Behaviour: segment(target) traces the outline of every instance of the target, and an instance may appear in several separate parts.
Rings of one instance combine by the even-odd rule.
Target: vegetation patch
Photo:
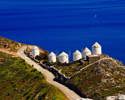
[[[10,55],[3,53],[0,52],[0,58],[3,60],[0,63],[0,100],[68,100],[61,91],[46,82],[44,78],[41,73],[40,73],[34,69],[29,65],[25,63],[25,61],[19,58],[13,57],[10,56]]]

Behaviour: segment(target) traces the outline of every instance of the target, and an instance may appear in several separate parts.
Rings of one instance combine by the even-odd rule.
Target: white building
[[[106,97],[106,100],[118,100],[117,97],[118,96],[110,96]]]
[[[50,63],[55,63],[57,59],[56,58],[56,54],[53,52],[52,52],[48,55],[48,59]]]
[[[76,50],[73,54],[73,61],[77,61],[81,59],[82,59],[82,55],[80,51],[78,50]]]
[[[32,50],[30,54],[34,59],[35,57],[40,55],[40,51],[38,47],[36,46],[35,45],[32,49]]]
[[[125,95],[121,94],[118,95],[118,100],[125,100]]]
[[[92,54],[95,55],[101,55],[102,53],[102,49],[101,45],[97,42],[96,41],[94,45],[93,43],[92,50]]]
[[[83,58],[86,59],[86,57],[90,56],[91,54],[92,56],[91,50],[86,47],[83,51]]]
[[[59,53],[58,60],[60,63],[69,63],[69,57],[67,53],[63,52],[60,54]]]

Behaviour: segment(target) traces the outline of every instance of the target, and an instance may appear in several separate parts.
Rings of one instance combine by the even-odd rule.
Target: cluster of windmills
[[[73,54],[73,61],[77,61],[83,59],[87,59],[87,57],[100,56],[102,53],[102,46],[97,42],[95,42],[92,46],[92,51],[88,48],[87,47],[81,52],[78,50],[76,50]],[[69,63],[70,62],[68,53],[67,53],[63,51],[64,52],[62,52],[58,55],[57,56],[54,52],[50,52],[48,55],[48,61],[51,63],[56,63],[57,61],[63,64],[64,63]],[[30,54],[30,55],[35,58],[35,57],[40,55],[40,51],[38,47],[36,46],[35,45]]]
[[[97,42],[93,44],[92,47],[92,51],[88,48],[86,47],[83,51],[83,52],[78,51],[80,50],[76,50],[73,54],[73,61],[77,61],[81,59],[86,59],[87,57],[100,56],[102,53],[102,49],[101,45]],[[58,55],[58,56],[53,52],[52,52],[48,55],[48,59],[50,63],[54,63],[58,61],[58,62],[63,63],[69,63],[69,55],[65,52],[63,50],[63,52]]]

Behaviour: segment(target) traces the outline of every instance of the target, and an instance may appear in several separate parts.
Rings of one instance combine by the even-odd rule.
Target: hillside
[[[17,42],[6,38],[0,36],[0,51],[11,54],[14,56],[17,56],[17,54],[16,54],[19,49],[23,46],[25,46],[23,45],[27,46],[26,52],[30,52],[34,45],[29,45],[22,43]],[[47,51],[42,48],[40,48],[40,55],[42,56],[46,56],[48,52],[49,51]]]
[[[67,100],[63,93],[61,93],[58,89],[47,83],[42,75],[30,66],[29,65],[25,63],[25,61],[19,58],[15,57],[11,57],[10,55],[3,53],[0,52],[0,100]]]
[[[54,67],[61,71],[61,73],[65,74],[65,76],[70,77],[75,73],[79,71],[81,69],[92,63],[97,61],[102,58],[107,57],[109,56],[106,55],[102,55],[99,57],[91,59],[91,61],[89,61],[85,60],[87,61],[83,60],[83,59],[78,61],[72,62],[68,64],[62,64],[58,63],[58,62],[53,65]]]
[[[12,40],[10,40],[6,38],[4,38],[0,36],[0,48],[3,48],[7,50],[12,52],[16,52],[23,44],[16,42]]]
[[[125,94],[125,69],[120,62],[117,61],[109,57],[106,58],[96,62],[82,70],[78,73],[69,79],[66,83],[71,85],[72,86],[76,87],[82,94],[88,96],[86,97],[93,98],[95,100],[105,100],[106,95],[107,96],[111,96],[116,94],[121,93]],[[78,63],[76,67],[78,67],[79,69],[79,67]],[[85,67],[84,65],[83,67]],[[81,68],[81,65],[80,66]],[[68,70],[67,71],[68,73]]]
[[[116,95],[120,93],[125,95],[125,68],[122,63],[106,55],[102,55],[98,57],[91,57],[87,60],[86,61],[82,59],[82,60],[74,62],[72,62],[68,64],[61,64],[58,62],[54,64],[52,64],[48,63],[47,56],[48,52],[42,49],[41,48],[41,52],[40,57],[46,64],[51,65],[58,69],[64,76],[68,77],[68,79],[64,81],[64,84],[75,91],[80,95],[84,97],[92,98],[95,100],[104,100],[108,96]],[[41,100],[42,97],[42,100],[67,100],[67,98],[56,88],[47,83],[42,75],[34,69],[19,58],[8,55],[0,52],[0,78],[1,76],[0,83],[0,100],[14,100],[21,100],[19,99],[28,100]],[[16,52],[23,44],[17,43],[13,41],[0,37],[0,48],[4,49],[8,51]],[[30,51],[32,47],[33,46],[26,46],[28,47],[26,51],[26,53]],[[45,56],[42,55],[44,54]],[[61,77],[56,77],[59,78]]]

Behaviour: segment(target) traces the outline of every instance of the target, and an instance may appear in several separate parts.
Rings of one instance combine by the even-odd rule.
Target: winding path
[[[99,59],[99,60],[88,65],[84,67],[77,72],[73,74],[70,78],[70,79],[76,75],[78,74],[85,69],[87,69],[87,68],[92,66],[93,65],[97,63],[99,63],[104,60],[110,60],[115,61],[110,57],[105,57],[101,59]],[[113,62],[116,63],[117,65],[117,62]]]
[[[51,84],[59,89],[66,95],[69,100],[77,100],[81,98],[80,96],[76,94],[76,93],[65,86],[53,80],[55,78],[53,74],[47,70],[46,70],[43,68],[38,64],[33,61],[24,54],[24,50],[26,49],[26,46],[24,46],[20,49],[19,49],[17,53],[19,57],[20,57],[26,61],[29,65],[33,65],[33,67],[43,74],[47,82]]]

